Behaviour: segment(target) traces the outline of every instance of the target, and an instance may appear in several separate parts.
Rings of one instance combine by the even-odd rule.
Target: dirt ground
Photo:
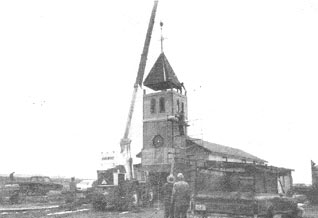
[[[122,212],[99,212],[95,211],[88,206],[86,207],[84,206],[73,211],[69,211],[64,209],[54,209],[34,211],[14,212],[0,212],[0,218],[37,218],[44,217],[51,218],[49,217],[56,218],[94,218],[140,218],[138,217],[147,218],[159,218],[163,217],[163,210],[155,208],[142,209],[138,211]]]
[[[73,211],[68,210],[64,208],[47,209],[47,210],[12,212],[0,212],[0,218],[37,218],[44,217],[51,218],[49,217],[56,218],[114,218],[163,218],[163,208],[144,208],[137,211],[123,212],[99,212],[92,209],[90,205],[84,205],[78,208]],[[303,209],[305,209],[304,218],[318,218],[318,206],[308,206]]]
[[[314,206],[308,206],[304,207],[305,211],[304,210],[305,214],[304,212],[304,218],[318,218],[318,205]]]

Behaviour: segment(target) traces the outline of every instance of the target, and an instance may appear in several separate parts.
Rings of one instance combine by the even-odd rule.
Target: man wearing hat
[[[173,218],[174,216],[173,207],[173,203],[171,198],[172,194],[173,185],[175,181],[175,179],[173,175],[169,175],[167,178],[167,182],[164,184],[163,189],[164,207],[164,218]]]
[[[186,218],[187,208],[188,210],[190,199],[190,189],[189,185],[185,180],[184,182],[184,177],[182,173],[179,173],[177,176],[177,182],[174,183],[172,193],[172,200],[174,203],[174,218]]]
[[[77,187],[76,186],[75,177],[72,177],[70,182],[69,185],[69,199],[66,199],[69,201],[70,205],[70,210],[74,210],[75,209],[76,197],[76,191]]]

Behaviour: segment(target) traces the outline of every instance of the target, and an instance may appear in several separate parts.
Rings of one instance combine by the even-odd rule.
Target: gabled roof
[[[143,84],[147,87],[152,89],[156,91],[161,90],[169,89],[172,88],[181,89],[181,84],[178,79],[173,70],[166,57],[164,53],[162,52],[156,61],[145,80]]]
[[[205,141],[200,139],[188,138],[187,141],[187,145],[190,146],[194,144],[203,148],[212,154],[221,155],[224,157],[242,159],[242,160],[251,161],[263,164],[267,162],[268,161],[266,161],[248,153],[243,151],[239,149],[234,148],[213,143]]]

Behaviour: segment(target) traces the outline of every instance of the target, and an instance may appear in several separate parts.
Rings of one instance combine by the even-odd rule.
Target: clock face
[[[153,139],[153,143],[154,147],[158,147],[162,146],[164,142],[162,141],[164,141],[162,136],[158,135],[156,135]]]

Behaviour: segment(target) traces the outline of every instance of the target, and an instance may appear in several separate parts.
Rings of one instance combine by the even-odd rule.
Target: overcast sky
[[[127,0],[115,1],[61,1],[0,1],[0,174],[8,174],[13,171],[19,174],[41,174],[55,176],[96,177],[101,152],[119,149],[119,143],[123,135],[134,83],[142,50],[153,2],[149,0],[131,1]],[[165,37],[164,51],[180,81],[184,82],[188,92],[190,136],[216,143],[241,149],[268,161],[270,165],[294,169],[294,183],[311,183],[310,160],[317,161],[318,129],[317,75],[318,69],[318,2],[313,0],[279,0],[257,1],[253,0],[199,1],[160,0],[150,47],[145,77],[160,53],[160,20],[164,22],[163,33]],[[133,152],[138,153],[142,147],[142,90],[139,90],[131,133]]]

